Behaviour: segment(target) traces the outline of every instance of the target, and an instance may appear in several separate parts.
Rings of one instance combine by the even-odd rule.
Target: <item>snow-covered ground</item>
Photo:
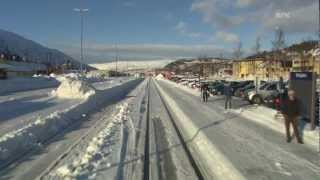
[[[6,162],[30,149],[33,149],[50,137],[60,131],[74,121],[74,118],[83,116],[101,102],[100,98],[103,98],[103,92],[111,88],[122,84],[132,80],[131,78],[127,78],[113,79],[112,82],[107,81],[90,84],[81,80],[71,80],[67,78],[62,81],[60,86],[57,90],[53,91],[53,89],[44,89],[26,92],[14,93],[0,98],[0,113],[1,117],[0,140],[0,159],[3,161],[2,166]],[[99,88],[95,90],[95,84]]]
[[[283,134],[285,133],[284,128],[284,124],[282,116],[277,116],[277,111],[263,106],[249,105],[251,106],[245,106],[235,109],[232,110],[232,112],[236,113],[250,120],[263,125],[278,132]],[[301,122],[301,126],[303,126],[303,131],[302,132],[304,139],[305,143],[313,149],[319,149],[319,141],[320,143],[319,136],[319,127],[315,130],[311,131],[309,127],[304,127],[306,124]],[[163,78],[158,78],[158,80],[160,80],[195,96],[196,96],[200,97],[200,93],[199,89],[193,89],[186,86],[181,85],[165,79]],[[214,97],[210,99],[218,99],[221,97]],[[225,111],[224,110],[221,106],[221,111]]]
[[[317,149],[311,148],[308,142],[304,145],[299,144],[295,142],[287,143],[285,139],[283,124],[277,131],[264,124],[255,122],[258,121],[270,121],[265,119],[261,119],[257,116],[250,117],[250,119],[236,112],[231,111],[224,113],[224,97],[218,97],[214,98],[210,97],[207,103],[200,102],[199,92],[190,89],[186,91],[174,83],[163,80],[158,80],[157,83],[161,89],[163,95],[175,116],[177,121],[193,151],[193,153],[209,179],[294,179],[313,179],[320,176],[320,163]],[[243,106],[240,99],[233,99],[233,106],[237,109]],[[263,116],[263,114],[268,118],[269,111],[260,110],[255,112]],[[255,118],[255,121],[251,118]]]
[[[205,179],[298,179],[308,179],[320,175],[320,168],[316,150],[308,146],[294,143],[286,143],[282,132],[260,122],[261,120],[269,122],[270,109],[240,109],[244,103],[239,99],[234,99],[235,110],[223,114],[223,97],[210,98],[208,103],[202,103],[199,96],[199,92],[163,79],[160,75],[154,80],[148,79],[144,81],[121,78],[102,82],[92,83],[84,82],[83,78],[71,77],[72,80],[62,79],[62,84],[67,83],[53,93],[47,89],[41,90],[50,97],[62,101],[77,101],[78,104],[69,106],[23,125],[20,129],[12,131],[0,137],[0,165],[20,157],[26,156],[18,162],[0,171],[0,179],[114,179],[142,179],[146,174],[149,179],[166,179],[189,180],[198,179],[196,171],[187,155],[186,146],[191,154]],[[15,102],[9,97],[1,99],[0,103]],[[255,113],[259,112],[259,115],[252,114],[247,117],[241,112],[248,112]],[[28,98],[27,94],[22,93],[14,97]],[[60,89],[64,95],[58,96]],[[34,94],[41,94],[37,89]],[[177,133],[176,128],[180,130],[181,134]],[[264,113],[266,117],[259,116]],[[149,169],[147,173],[145,167]],[[279,129],[282,127],[274,126]]]

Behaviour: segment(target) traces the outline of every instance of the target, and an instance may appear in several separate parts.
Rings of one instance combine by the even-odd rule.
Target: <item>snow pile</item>
[[[84,177],[93,170],[92,168],[98,167],[102,162],[103,158],[112,152],[112,150],[109,144],[109,139],[122,129],[122,125],[128,118],[127,114],[128,110],[128,103],[124,103],[123,105],[118,106],[119,110],[115,117],[111,122],[107,121],[106,127],[101,130],[96,136],[92,138],[84,152],[78,154],[78,158],[76,158],[69,164],[63,165],[50,174],[50,176],[56,176],[60,179],[77,179],[79,176]]]
[[[95,94],[95,88],[85,81],[71,78],[65,78],[61,83],[60,85],[54,93],[54,95],[55,95],[60,98],[71,99],[86,99]]]
[[[49,76],[53,78],[56,78],[57,76],[57,75],[53,73],[52,72]]]
[[[164,79],[163,73],[162,75],[161,73],[159,74],[154,78],[158,80]]]

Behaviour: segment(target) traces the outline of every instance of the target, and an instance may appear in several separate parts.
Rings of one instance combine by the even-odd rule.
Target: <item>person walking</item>
[[[290,124],[292,124],[295,137],[296,137],[298,143],[303,144],[302,138],[301,138],[298,127],[299,125],[300,107],[300,102],[295,95],[295,91],[291,89],[292,90],[288,90],[288,96],[284,101],[282,107],[282,112],[284,116],[285,120],[285,124],[287,143],[291,142]]]
[[[204,83],[201,89],[203,102],[207,102],[208,100],[209,92],[208,85]]]
[[[279,92],[279,96],[280,106],[278,107],[277,108],[278,111],[281,109],[281,105],[283,102],[285,98],[285,84],[283,78],[284,77],[280,77],[279,82],[277,84],[277,91]]]
[[[232,108],[232,101],[231,103],[232,99],[232,94],[231,85],[230,83],[226,83],[224,86],[225,103],[225,110],[227,110],[231,108]]]

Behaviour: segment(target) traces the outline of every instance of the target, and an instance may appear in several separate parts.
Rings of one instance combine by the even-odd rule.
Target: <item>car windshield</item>
[[[320,180],[320,34],[320,0],[2,0],[0,6],[0,180],[203,180]]]

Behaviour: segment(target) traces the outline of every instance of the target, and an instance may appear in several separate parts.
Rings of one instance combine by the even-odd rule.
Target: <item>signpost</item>
[[[291,72],[290,77],[290,88],[294,90],[296,93],[296,95],[301,102],[301,110],[302,116],[304,120],[310,121],[311,129],[314,130],[316,126],[315,112],[316,102],[316,74],[312,72]]]

